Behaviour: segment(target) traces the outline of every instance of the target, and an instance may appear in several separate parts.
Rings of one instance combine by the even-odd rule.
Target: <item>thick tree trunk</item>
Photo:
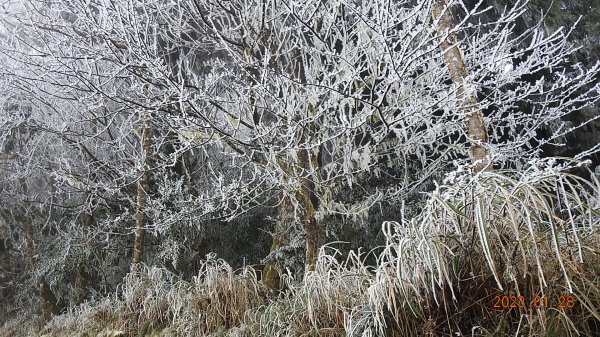
[[[468,134],[471,139],[471,152],[472,158],[475,163],[475,172],[491,169],[488,145],[488,134],[487,129],[479,103],[475,92],[469,90],[467,80],[468,72],[463,55],[458,45],[458,40],[455,34],[448,34],[446,38],[440,46],[449,70],[452,81],[459,85],[458,92],[458,96],[463,102],[463,107],[470,111],[467,123]],[[439,20],[436,29],[440,35],[444,35],[454,28],[455,24],[452,15],[451,10],[447,8],[448,0],[433,0],[432,7],[432,15],[434,20]]]
[[[141,263],[143,257],[144,245],[145,227],[147,220],[146,211],[149,186],[149,174],[148,169],[149,155],[151,143],[150,131],[146,115],[144,115],[142,122],[141,149],[142,159],[142,163],[140,175],[137,186],[137,196],[136,217],[135,215],[136,224],[134,242],[132,264],[132,271],[134,270],[137,264]]]
[[[319,250],[325,243],[326,230],[323,222],[317,221],[315,215],[318,208],[318,200],[315,189],[315,180],[318,176],[317,156],[309,150],[301,150],[298,156],[299,164],[302,171],[302,180],[300,192],[298,198],[304,210],[303,219],[306,235],[306,256],[305,263],[307,271],[314,271],[316,266]]]
[[[300,172],[301,187],[298,193],[297,199],[300,203],[304,213],[302,217],[306,235],[306,250],[305,267],[306,271],[314,271],[316,266],[319,250],[325,244],[326,236],[325,224],[321,221],[317,221],[315,215],[318,208],[318,200],[316,188],[319,181],[320,164],[318,151],[314,153],[309,146],[313,146],[318,132],[318,126],[315,120],[309,120],[301,131],[299,145],[304,148],[298,152],[298,161],[296,169]],[[289,65],[294,76],[302,83],[306,83],[305,67],[301,52],[297,51],[297,55]],[[314,106],[309,105],[308,110],[308,115],[313,119],[317,112]],[[300,113],[297,117],[299,122],[301,118]]]
[[[42,309],[42,313],[45,319],[49,319],[51,316],[59,314],[61,310],[57,303],[56,297],[50,288],[50,287],[44,279],[40,279],[38,283],[38,289],[41,300]]]
[[[290,238],[290,231],[294,221],[294,208],[289,197],[282,193],[282,200],[277,209],[277,221],[275,225],[273,239],[270,252],[274,251],[289,244]],[[271,289],[278,290],[282,289],[280,274],[280,271],[277,267],[275,261],[269,261],[264,266],[262,274],[262,282]]]
[[[298,162],[294,163],[293,170],[289,165],[279,164],[282,169],[290,175],[300,175],[301,184],[300,189],[295,192],[293,196],[299,203],[301,214],[300,220],[304,226],[306,238],[305,251],[306,249],[305,262],[305,267],[307,271],[314,271],[316,266],[319,250],[325,244],[326,234],[325,224],[321,221],[317,221],[316,216],[316,211],[318,208],[318,200],[315,189],[315,179],[318,179],[319,166],[318,155],[306,149],[298,152]],[[275,227],[275,231],[271,248],[271,252],[289,244],[291,229],[297,219],[295,219],[295,210],[290,198],[282,193],[282,200],[277,209],[278,218]],[[281,288],[279,271],[274,262],[269,262],[264,266],[262,277],[263,283],[273,289],[280,290]],[[303,134],[302,138],[307,137]]]

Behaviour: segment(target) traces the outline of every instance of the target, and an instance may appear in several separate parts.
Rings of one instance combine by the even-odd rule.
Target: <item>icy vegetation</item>
[[[443,331],[460,336],[495,336],[516,331],[522,335],[591,334],[597,327],[592,322],[599,319],[597,307],[600,296],[595,277],[599,271],[597,246],[600,242],[600,211],[583,202],[592,196],[585,190],[591,187],[598,191],[600,182],[590,183],[565,173],[553,163],[538,163],[540,169],[483,174],[474,178],[460,172],[453,177],[460,182],[440,186],[428,195],[426,208],[418,217],[398,223],[385,223],[386,242],[374,265],[364,265],[364,254],[351,252],[345,259],[337,250],[327,246],[323,247],[315,271],[308,272],[301,283],[287,282],[279,293],[269,289],[257,279],[257,273],[251,266],[235,271],[224,261],[210,253],[201,264],[199,273],[190,281],[184,281],[165,269],[145,266],[135,274],[129,274],[114,296],[86,303],[48,322],[41,331],[48,336],[110,335],[190,336],[429,336]],[[527,298],[526,307],[505,313],[494,309],[493,294],[509,293]],[[577,308],[559,307],[559,295],[572,296]],[[23,331],[22,320],[3,327],[4,333]],[[551,305],[541,302],[534,305],[534,296],[550,297]]]
[[[599,334],[600,152],[600,66],[579,43],[595,40],[581,35],[576,21],[569,26],[551,25],[554,2],[544,11],[535,11],[544,1],[383,0],[363,1],[317,0],[286,1],[262,0],[10,0],[0,5],[0,302],[0,336],[378,336],[583,336]],[[561,9],[570,13],[582,9],[572,1],[563,0]]]

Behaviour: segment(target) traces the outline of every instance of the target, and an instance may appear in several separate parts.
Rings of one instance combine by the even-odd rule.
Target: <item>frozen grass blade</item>
[[[560,167],[540,162],[533,169],[526,171],[483,172],[475,177],[455,175],[455,184],[440,186],[433,192],[422,213],[414,219],[401,223],[388,223],[385,230],[387,243],[370,290],[370,304],[379,311],[374,313],[376,326],[379,332],[387,328],[381,324],[385,315],[378,299],[387,298],[387,307],[407,308],[409,311],[390,310],[396,321],[406,319],[405,312],[412,313],[413,319],[422,320],[422,315],[451,319],[439,333],[448,333],[451,326],[462,326],[467,331],[476,326],[484,326],[483,322],[470,317],[466,320],[459,318],[472,310],[472,302],[491,301],[492,293],[505,294],[510,290],[520,294],[548,294],[548,289],[563,288],[586,303],[582,309],[595,318],[593,302],[578,284],[589,283],[590,277],[581,275],[578,269],[593,270],[597,252],[593,245],[584,245],[582,239],[598,241],[600,221],[596,216],[598,207],[588,203],[600,190],[596,181],[588,181],[568,173],[569,168],[580,166],[578,162],[565,161]],[[515,320],[490,311],[486,316],[497,318],[496,323],[507,328],[545,333],[550,318],[556,329],[571,334],[582,324],[561,312],[554,314],[555,308],[541,308]],[[394,279],[389,278],[391,265],[395,267]],[[474,233],[478,238],[474,240],[464,233]],[[421,308],[413,309],[416,298]],[[465,321],[472,321],[473,325],[465,327]]]

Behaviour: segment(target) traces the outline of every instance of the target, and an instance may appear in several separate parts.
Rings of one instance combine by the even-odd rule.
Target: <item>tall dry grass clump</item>
[[[210,254],[202,264],[200,272],[191,282],[183,281],[165,269],[140,265],[138,271],[127,275],[118,295],[93,304],[87,303],[67,314],[55,317],[44,329],[53,336],[71,335],[76,332],[85,332],[92,336],[103,336],[107,333],[121,332],[129,336],[150,336],[152,331],[168,331],[165,336],[297,336],[347,336],[346,330],[359,331],[365,330],[361,322],[355,323],[355,318],[365,313],[356,309],[368,304],[367,292],[373,273],[363,262],[360,254],[351,253],[344,261],[340,262],[340,254],[333,250],[320,255],[315,271],[307,274],[301,283],[294,282],[291,277],[284,275],[286,290],[275,296],[260,283],[254,270],[250,268],[234,271],[226,262]]]
[[[25,314],[9,320],[0,326],[0,337],[13,337],[18,336],[35,337],[39,336],[39,332],[44,324],[44,317],[41,315],[37,315]]]
[[[243,328],[236,332],[235,336],[298,336],[346,336],[348,327],[352,328],[353,315],[356,308],[365,304],[367,300],[366,294],[373,274],[363,262],[361,254],[350,253],[346,259],[340,262],[338,251],[324,246],[319,256],[315,270],[306,274],[302,283],[296,284],[288,282],[286,286],[287,290],[275,300],[247,313]]]
[[[144,322],[148,322],[159,327],[168,326],[182,336],[205,336],[221,332],[240,324],[246,310],[260,305],[266,300],[267,292],[264,286],[258,282],[256,272],[250,266],[236,272],[223,259],[217,259],[214,254],[209,254],[201,264],[199,274],[190,282],[183,281],[164,269],[146,267],[139,275],[129,274],[126,279],[122,290],[124,312],[127,318],[124,326],[118,327],[125,330],[138,332],[145,329]]]
[[[251,308],[257,307],[265,302],[268,294],[267,289],[258,280],[255,270],[250,267],[245,267],[239,274],[234,273],[232,267],[223,260],[212,258],[207,260],[201,268],[199,275],[193,279],[193,293],[192,310],[197,315],[189,318],[194,320],[197,326],[194,330],[206,336],[217,331],[223,331],[235,326],[239,326],[242,322],[245,312]]]
[[[85,332],[93,336],[108,332],[115,333],[119,332],[129,336],[142,336],[169,328],[167,335],[188,336],[206,336],[220,334],[232,327],[240,325],[244,314],[250,308],[257,307],[265,302],[268,294],[266,288],[259,282],[255,271],[250,266],[236,272],[225,261],[216,258],[214,254],[210,254],[201,264],[200,272],[191,282],[182,280],[176,275],[162,268],[140,265],[136,271],[127,275],[117,294],[95,303],[86,303],[65,314],[56,317],[46,325],[44,330],[57,336],[72,335],[76,332]]]
[[[484,172],[473,177],[467,172],[456,172],[432,193],[423,211],[418,217],[400,222],[386,222],[383,227],[387,242],[369,292],[369,303],[374,310],[373,323],[379,336],[392,330],[403,336],[447,335],[482,336],[514,335],[537,336],[574,336],[580,333],[587,335],[600,332],[595,322],[599,320],[598,308],[600,304],[599,278],[600,266],[599,234],[600,214],[596,198],[600,190],[598,182],[593,176],[591,182],[567,172],[580,163],[548,161],[535,163],[530,170],[522,171]]]

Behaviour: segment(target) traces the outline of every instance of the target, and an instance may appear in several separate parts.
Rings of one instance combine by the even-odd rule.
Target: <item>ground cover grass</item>
[[[18,318],[6,324],[0,331],[0,336],[118,336],[460,336],[592,336],[600,334],[600,184],[593,175],[587,180],[568,172],[582,163],[549,160],[536,162],[528,170],[483,172],[473,177],[467,170],[453,173],[431,193],[421,213],[416,217],[395,222],[385,222],[382,227],[386,240],[374,265],[366,265],[362,254],[354,252],[345,257],[329,246],[323,248],[315,271],[306,274],[301,282],[285,279],[285,290],[275,293],[259,281],[258,272],[250,267],[235,271],[224,261],[209,254],[194,279],[186,282],[164,269],[145,266],[127,276],[117,294],[98,301],[86,303],[45,323],[28,324],[26,319]]]

